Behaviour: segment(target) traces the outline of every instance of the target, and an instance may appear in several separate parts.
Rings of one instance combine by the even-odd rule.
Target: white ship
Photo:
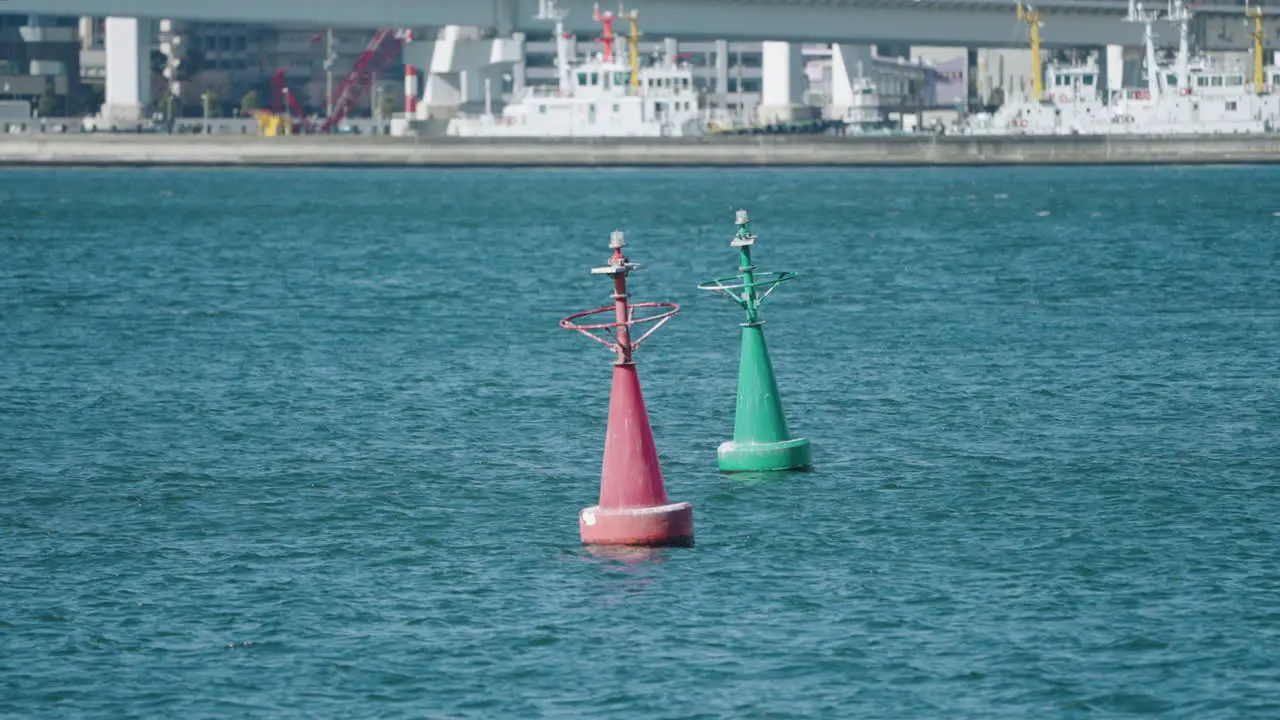
[[[663,57],[650,67],[640,67],[636,48],[635,11],[626,16],[632,23],[630,63],[619,62],[614,55],[613,14],[596,15],[605,27],[601,53],[592,53],[582,62],[569,58],[569,45],[563,22],[567,14],[556,7],[553,0],[542,0],[540,18],[555,20],[558,82],[554,88],[527,87],[497,114],[491,113],[491,100],[486,96],[486,112],[478,115],[459,115],[450,121],[446,134],[459,137],[584,138],[631,137],[676,137],[701,134],[706,126],[705,113],[699,108],[699,95],[694,86],[692,68],[673,57]]]
[[[852,101],[845,115],[842,119],[846,126],[846,134],[860,134],[867,131],[882,129],[885,125],[884,114],[881,105],[877,87],[871,79],[861,74],[861,63],[859,63],[859,74],[850,79]]]
[[[1047,64],[1044,75],[1049,82],[1042,92],[1036,77],[1034,98],[1008,102],[994,113],[976,115],[959,131],[964,134],[987,135],[1134,134],[1175,135],[1273,132],[1280,123],[1280,68],[1261,63],[1261,13],[1251,14],[1256,19],[1254,76],[1249,79],[1243,69],[1215,66],[1202,55],[1190,56],[1188,37],[1192,14],[1180,0],[1172,1],[1167,17],[1180,27],[1179,49],[1172,65],[1158,63],[1152,26],[1159,16],[1130,0],[1129,22],[1143,22],[1147,75],[1146,88],[1128,88],[1112,93],[1108,104],[1099,86],[1100,73],[1095,60],[1073,65]],[[1031,24],[1033,56],[1039,57],[1038,18],[1034,11],[1024,12],[1019,5],[1019,17]]]
[[[1080,64],[1068,65],[1049,63],[1045,69],[1045,76],[1049,81],[1049,88],[1040,101],[1028,100],[1016,100],[1005,103],[992,114],[979,114],[971,118],[964,132],[977,135],[1003,135],[1016,134],[1039,135],[1066,134],[1095,134],[1108,132],[1111,124],[1111,111],[1104,101],[1099,85],[1100,73],[1096,61],[1091,59]]]

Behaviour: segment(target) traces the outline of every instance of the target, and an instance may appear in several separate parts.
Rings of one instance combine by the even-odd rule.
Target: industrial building
[[[243,108],[270,104],[282,85],[305,113],[323,115],[331,108],[335,87],[359,63],[375,30],[346,27],[339,29],[288,24],[132,20],[123,18],[0,15],[0,99],[25,99],[41,115],[79,116],[132,103],[143,112],[184,116],[235,116]],[[1028,49],[922,46],[899,43],[868,45],[816,43],[775,43],[775,49],[794,59],[786,66],[795,66],[786,98],[765,99],[766,42],[645,37],[640,42],[640,52],[673,54],[693,67],[694,81],[707,104],[766,121],[795,119],[830,108],[851,76],[865,77],[877,87],[881,108],[898,118],[915,115],[914,125],[927,124],[926,115],[962,113],[1029,93],[1034,60]],[[484,101],[474,82],[458,82],[450,72],[435,72],[426,61],[416,67],[406,50],[404,61],[388,64],[352,113],[377,116],[406,107],[404,66],[424,77],[415,94],[422,96],[424,112],[475,110]],[[545,23],[539,30],[513,34],[519,57],[487,74],[499,103],[524,86],[555,82],[554,41]],[[144,56],[135,84],[113,100],[105,87],[109,52],[108,25],[115,21],[119,47],[136,44],[136,54]],[[1139,78],[1143,60],[1134,48],[1116,47],[1121,78]],[[430,42],[446,33],[446,28],[417,28],[415,38]],[[495,38],[495,29],[469,28],[466,38]],[[1228,62],[1243,63],[1242,53],[1225,53]],[[1102,46],[1079,51],[1102,53]],[[1119,88],[1119,77],[1107,84]]]
[[[283,70],[289,89],[308,112],[323,112],[336,77],[350,72],[375,29],[362,30],[175,21],[148,23],[151,62],[144,92],[154,104],[167,98],[170,81],[164,77],[164,44],[169,37],[183,37],[185,49],[176,74],[182,80],[174,109],[177,114],[201,114],[205,94],[215,97],[214,114],[233,114],[251,92],[263,103],[269,95],[271,74]],[[50,92],[58,98],[55,105],[45,107],[66,115],[92,113],[104,100],[106,18],[64,18],[0,15],[0,88],[7,82],[12,97],[29,99],[35,104]],[[759,106],[762,83],[762,42],[694,41],[665,38],[641,42],[642,54],[673,50],[694,67],[695,79],[711,103],[745,112]],[[968,70],[965,64],[966,50],[953,48],[952,56],[938,64],[938,52],[929,53],[901,45],[871,49],[867,71],[873,75],[888,103],[905,107],[963,106],[969,98],[930,96],[928,76],[959,72],[957,83],[966,86]],[[554,44],[549,31],[524,38],[524,64],[503,76],[499,93],[511,94],[519,81],[534,85],[555,81]],[[819,108],[830,100],[830,45],[806,45],[807,101]],[[403,87],[403,74],[390,74],[378,83],[393,94]],[[428,28],[421,35],[430,37],[436,30]]]

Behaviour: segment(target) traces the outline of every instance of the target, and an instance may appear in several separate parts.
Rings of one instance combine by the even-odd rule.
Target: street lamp
[[[293,125],[293,119],[290,108],[291,106],[289,95],[290,91],[288,87],[281,87],[282,99],[282,114],[284,119],[283,128],[283,132],[287,135],[292,135]]]
[[[205,91],[201,96],[203,108],[204,134],[210,134],[210,129],[209,121],[211,114],[211,103],[213,96],[210,91]]]
[[[326,73],[325,116],[327,118],[331,116],[333,111],[333,79],[334,81],[333,69],[337,58],[337,54],[335,50],[336,46],[333,29],[329,28],[326,33],[326,47],[324,63],[324,69]]]

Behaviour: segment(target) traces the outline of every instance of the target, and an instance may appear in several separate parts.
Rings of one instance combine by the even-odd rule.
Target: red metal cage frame
[[[576,324],[575,320],[607,312],[616,312],[616,306],[607,306],[570,315],[560,321],[560,327],[579,332],[617,352],[621,348],[614,331],[621,326],[629,327],[647,323],[657,323],[645,331],[640,337],[630,340],[629,344],[632,351],[638,348],[641,343],[679,312],[680,307],[677,303],[663,302],[628,303],[628,320],[623,322],[615,322],[587,324]],[[633,314],[636,308],[668,308],[663,312],[637,318]],[[605,330],[613,339],[613,343],[592,332],[596,330]]]

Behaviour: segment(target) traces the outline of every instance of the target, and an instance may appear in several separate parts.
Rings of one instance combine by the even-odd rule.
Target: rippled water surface
[[[0,714],[15,717],[793,718],[1280,717],[1280,232],[1279,169],[1080,168],[835,171],[0,171]],[[608,303],[608,282],[587,272],[605,259],[611,229],[628,231],[635,299],[679,301],[683,311],[637,355],[670,497],[694,503],[698,544],[691,549],[591,554],[579,546],[576,513],[597,494],[609,378],[609,352],[557,327],[560,316]],[[735,271],[732,214],[740,205],[757,217],[757,266],[803,274],[770,297],[763,312],[792,432],[812,439],[816,472],[778,476],[720,476],[714,450],[732,431],[739,310],[694,285]]]

